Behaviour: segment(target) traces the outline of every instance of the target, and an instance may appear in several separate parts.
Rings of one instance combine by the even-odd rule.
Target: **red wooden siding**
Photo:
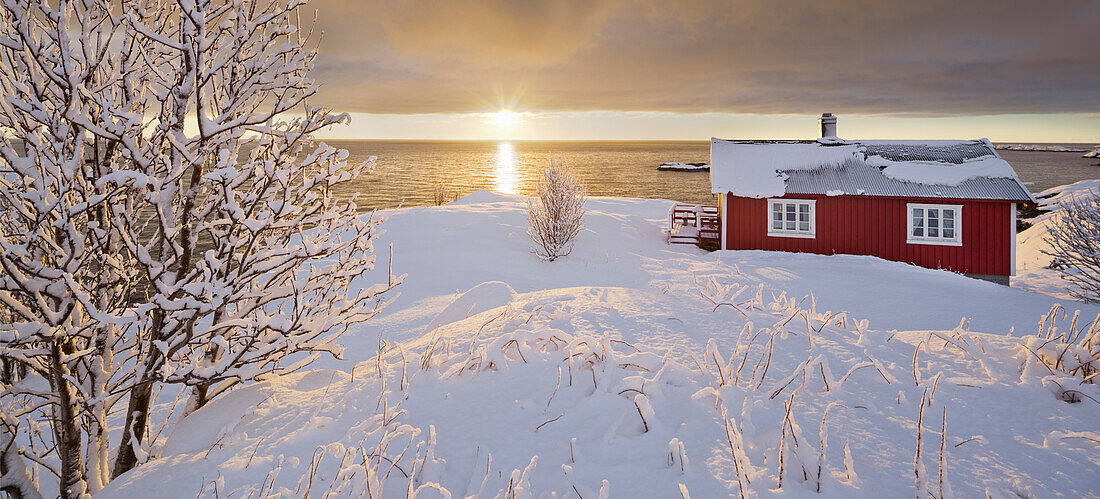
[[[768,236],[769,213],[767,200],[738,197],[727,194],[722,209],[727,249],[754,249],[825,254],[873,255],[884,259],[910,263],[929,268],[940,268],[966,273],[998,275],[1009,275],[1012,269],[1010,240],[1011,202],[987,201],[952,199],[916,199],[858,196],[789,195],[787,199],[816,199],[816,237],[812,239]],[[911,244],[906,242],[907,220],[907,203],[947,204],[962,205],[962,246]]]

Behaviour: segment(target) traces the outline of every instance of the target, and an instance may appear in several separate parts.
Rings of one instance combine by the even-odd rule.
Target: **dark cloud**
[[[1100,32],[1094,26],[1100,15],[1100,1],[1019,1],[807,2],[794,0],[687,2],[649,0],[440,2],[421,0],[329,0],[315,3],[325,38],[316,76],[323,84],[321,103],[349,111],[384,113],[459,112],[481,111],[502,105],[541,110],[644,110],[685,112],[810,113],[825,110],[847,113],[957,115],[1011,113],[1100,112]]]

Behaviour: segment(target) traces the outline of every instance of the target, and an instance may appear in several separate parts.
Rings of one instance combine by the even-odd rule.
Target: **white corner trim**
[[[1012,203],[1009,205],[1011,216],[1009,232],[1010,256],[1010,276],[1016,276],[1017,245],[1017,234],[1016,230],[1017,224],[1017,203]]]
[[[728,250],[727,239],[729,212],[729,197],[728,193],[723,193],[719,199],[719,215],[721,220],[720,249],[723,250]]]

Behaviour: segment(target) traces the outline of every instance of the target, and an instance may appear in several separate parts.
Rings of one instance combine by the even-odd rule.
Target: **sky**
[[[720,1],[598,0],[576,1],[483,0],[441,2],[422,0],[320,0],[310,5],[318,10],[317,27],[325,33],[314,76],[322,87],[314,102],[352,115],[352,125],[326,133],[328,137],[363,138],[492,139],[605,139],[812,138],[818,135],[817,116],[826,111],[838,115],[841,138],[989,138],[996,141],[1100,142],[1100,1],[828,1],[754,0]]]

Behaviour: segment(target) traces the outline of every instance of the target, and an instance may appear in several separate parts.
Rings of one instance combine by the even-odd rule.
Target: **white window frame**
[[[767,201],[767,235],[771,237],[816,238],[816,200],[779,198],[769,198]],[[796,229],[792,230],[788,229],[775,229],[773,226],[773,210],[776,203],[783,204],[783,214],[787,213],[786,209],[787,205],[796,205],[795,211],[796,217],[799,212],[799,205],[809,205],[809,231],[798,230],[797,225],[800,221],[796,219]]]
[[[962,246],[963,205],[907,203],[906,216],[906,243],[911,244],[941,245],[950,246]],[[919,236],[913,236],[914,223],[914,209],[922,209],[924,214],[923,219],[925,233],[927,235],[928,225],[927,209],[939,210],[940,215],[937,220],[937,227],[942,235],[942,222],[944,218],[942,214],[944,210],[950,210],[954,212],[954,238]]]

